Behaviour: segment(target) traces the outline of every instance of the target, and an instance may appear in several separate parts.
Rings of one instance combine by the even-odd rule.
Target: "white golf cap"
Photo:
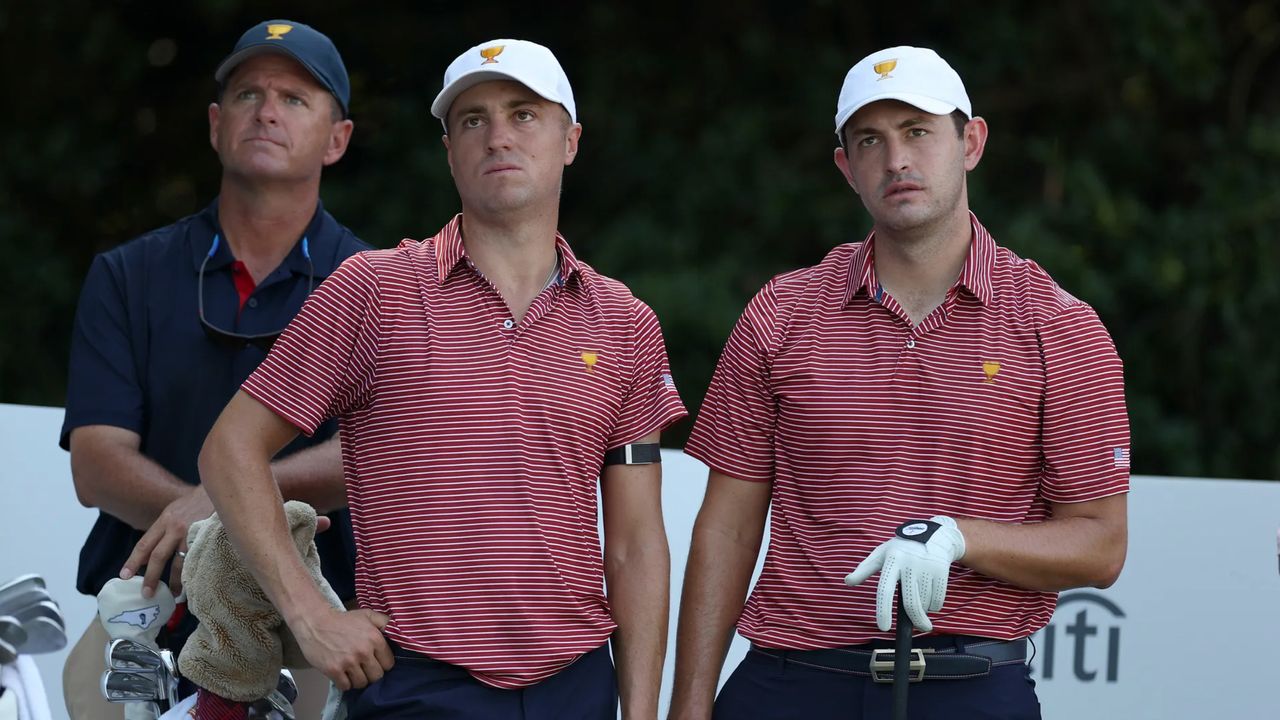
[[[432,103],[431,112],[444,123],[449,110],[457,96],[474,85],[491,80],[511,80],[520,83],[547,100],[561,104],[568,112],[573,122],[577,121],[576,108],[568,79],[556,58],[548,48],[530,41],[507,39],[498,39],[475,46],[457,57],[445,71],[443,88]]]
[[[875,52],[855,64],[846,75],[838,100],[835,121],[836,132],[838,136],[844,125],[857,110],[872,102],[891,99],[905,102],[931,114],[946,115],[958,109],[968,117],[972,117],[971,104],[959,75],[950,65],[931,49],[906,46],[899,46]]]

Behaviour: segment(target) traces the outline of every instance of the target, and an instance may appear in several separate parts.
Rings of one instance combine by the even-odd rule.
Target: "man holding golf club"
[[[667,623],[669,560],[660,504],[659,432],[685,414],[670,374],[660,329],[652,311],[621,285],[580,262],[558,230],[562,173],[576,158],[582,131],[568,78],[550,49],[525,40],[496,40],[473,47],[450,64],[431,111],[445,125],[444,147],[463,211],[430,239],[354,256],[320,287],[214,426],[200,456],[201,474],[233,544],[288,624],[307,658],[345,690],[349,718],[613,719],[620,703],[626,718],[655,718]],[[278,495],[266,463],[278,447],[330,417],[341,417],[344,465],[358,551],[357,580],[360,609],[341,614],[322,600],[288,542]],[[604,547],[597,531],[597,499],[603,509]]]
[[[981,160],[989,129],[973,112],[960,76],[932,50],[898,46],[869,55],[848,72],[837,103],[835,163],[874,224],[866,240],[837,247],[819,265],[777,276],[751,301],[728,340],[686,451],[712,468],[706,496],[695,526],[680,615],[673,718],[890,718],[894,660],[909,661],[911,718],[1039,718],[1039,707],[1026,664],[1028,636],[1048,622],[1059,590],[1114,583],[1125,560],[1129,454],[1121,364],[1109,335],[1092,309],[1057,286],[1043,269],[999,246],[968,207],[966,176]],[[910,657],[897,658],[891,650],[895,596],[899,596],[917,632]],[[753,647],[716,698],[717,681],[734,623]],[[761,577],[743,606],[768,511],[771,515],[770,542]]]
[[[77,588],[95,596],[117,575],[143,577],[149,598],[162,578],[179,587],[189,525],[213,512],[196,466],[199,448],[222,407],[259,362],[312,289],[349,256],[368,247],[324,210],[319,197],[321,171],[344,156],[354,127],[349,117],[350,84],[343,61],[330,38],[300,22],[274,19],[250,28],[216,70],[219,97],[208,108],[210,142],[223,165],[219,197],[202,211],[95,257],[81,294],[72,339],[66,413],[60,443],[70,454],[77,497],[101,512],[81,553]],[[327,578],[341,598],[354,596],[352,536],[345,506],[339,448],[333,422],[284,449],[272,470],[286,497],[301,499],[331,514],[334,528],[317,539]],[[63,678],[68,711],[74,719],[122,717],[122,707],[105,703],[100,687],[107,634],[95,619],[68,658]],[[304,686],[313,679],[299,712],[317,713],[328,686],[315,672],[298,675]],[[160,643],[177,651],[195,624],[188,615],[161,634]]]

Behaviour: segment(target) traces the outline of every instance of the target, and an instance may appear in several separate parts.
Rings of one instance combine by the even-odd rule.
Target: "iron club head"
[[[103,675],[101,681],[101,689],[104,697],[109,701],[115,703],[139,702],[148,701],[153,702],[162,698],[163,694],[159,678],[155,672],[108,670]]]
[[[113,670],[155,672],[165,665],[160,651],[156,650],[135,641],[124,638],[118,638],[109,642],[106,647],[106,666]]]

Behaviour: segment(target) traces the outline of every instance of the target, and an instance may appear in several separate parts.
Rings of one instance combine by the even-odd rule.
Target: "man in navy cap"
[[[150,597],[164,574],[177,593],[189,525],[214,511],[200,483],[196,460],[205,436],[225,404],[254,369],[313,288],[350,255],[369,248],[324,210],[318,195],[322,170],[344,155],[354,128],[349,113],[350,85],[343,61],[329,38],[305,24],[274,19],[248,29],[215,73],[219,96],[208,108],[210,142],[223,167],[219,196],[203,211],[141,236],[95,258],[82,291],[73,331],[66,414],[59,444],[69,450],[78,499],[101,513],[81,553],[77,589],[95,595],[111,577],[144,574],[144,595]],[[326,577],[341,598],[353,597],[353,548],[334,424],[287,446],[275,459],[272,471],[285,499],[300,499],[329,514],[334,528],[317,539]],[[68,712],[74,719],[122,716],[120,707],[107,705],[98,690],[108,632],[94,621],[69,656],[63,675]],[[159,639],[176,651],[195,624],[178,610]],[[316,714],[300,695],[299,715]]]

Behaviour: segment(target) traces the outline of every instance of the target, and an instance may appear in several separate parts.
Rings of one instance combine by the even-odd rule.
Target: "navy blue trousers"
[[[893,717],[892,684],[874,683],[871,679],[809,667],[751,650],[722,688],[716,700],[713,720],[888,720]],[[908,707],[910,720],[1040,720],[1041,714],[1027,664],[998,666],[987,677],[961,680],[928,680],[910,684]]]
[[[383,678],[363,689],[347,691],[345,695],[349,720],[378,719],[505,720],[613,720],[617,717],[618,697],[616,678],[608,644],[587,653],[552,677],[526,688],[513,690],[494,688],[475,679],[463,668],[434,660],[393,645],[394,666]]]

